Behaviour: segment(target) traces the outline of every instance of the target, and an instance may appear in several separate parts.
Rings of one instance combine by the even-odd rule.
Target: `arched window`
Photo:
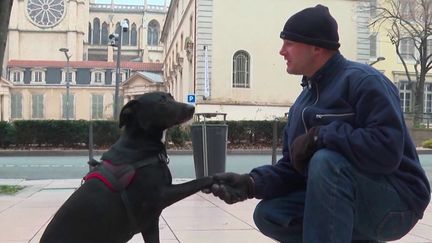
[[[120,22],[117,22],[116,25],[115,29],[115,33],[119,35],[120,34],[120,30],[121,26],[120,27]]]
[[[127,31],[122,33],[122,45],[129,45],[129,37],[130,33],[129,28],[127,30]],[[128,26],[129,26],[129,20],[125,19],[125,22],[126,20]]]
[[[131,46],[137,46],[137,28],[135,23],[133,23],[131,27],[131,40],[130,42]]]
[[[88,44],[91,44],[92,36],[92,31],[91,24],[89,21],[88,28]]]
[[[152,20],[148,25],[148,30],[147,37],[148,39],[147,44],[150,46],[157,46],[159,41],[159,37],[160,29],[159,23],[155,20]]]
[[[109,32],[108,28],[109,28],[107,23],[105,21],[102,25],[101,42],[101,44],[106,45],[108,44],[108,32]]]
[[[97,18],[96,17],[93,21],[93,43],[91,44],[95,45],[99,45],[100,43],[100,20]]]
[[[240,50],[235,53],[233,57],[233,87],[240,88],[249,88],[250,86],[250,57],[248,53],[246,51]]]

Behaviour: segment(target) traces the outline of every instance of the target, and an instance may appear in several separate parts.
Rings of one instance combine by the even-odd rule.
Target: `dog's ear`
[[[136,100],[131,100],[122,108],[119,119],[119,128],[121,128],[126,125],[129,124],[135,118],[136,114],[136,108],[138,105],[138,101]]]

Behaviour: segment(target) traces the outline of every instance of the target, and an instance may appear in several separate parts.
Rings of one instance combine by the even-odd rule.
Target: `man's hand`
[[[254,194],[254,183],[252,177],[248,174],[238,174],[230,172],[226,173],[221,173],[213,175],[215,182],[210,189],[203,192],[208,193],[213,193],[213,195],[219,198],[224,201],[228,204],[232,204],[241,201],[243,201],[249,198],[253,198]]]
[[[291,154],[292,162],[293,166],[299,173],[304,174],[309,161],[317,149],[318,149],[317,142],[319,130],[319,127],[313,127],[305,134],[301,135],[296,138],[291,145]]]

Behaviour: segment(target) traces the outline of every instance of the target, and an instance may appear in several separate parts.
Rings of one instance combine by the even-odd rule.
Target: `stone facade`
[[[92,0],[54,0],[50,1],[30,0],[14,0],[10,21],[4,64],[4,76],[0,84],[0,120],[33,119],[113,119],[113,104],[115,89],[117,48],[110,45],[108,36],[115,33],[119,34],[121,21],[127,21],[129,29],[122,32],[120,79],[120,103],[127,101],[142,93],[154,90],[166,90],[161,79],[162,71],[163,47],[159,44],[160,34],[168,7],[145,4],[141,6],[128,5],[97,4]],[[59,51],[60,48],[68,48],[69,63],[64,52]],[[139,72],[146,72],[152,75],[133,75]],[[139,87],[146,87],[138,90],[131,83]],[[134,77],[132,82],[128,82],[129,77]],[[69,79],[69,85],[65,84]]]
[[[300,81],[301,77],[287,74],[284,60],[278,52],[282,44],[279,34],[285,22],[291,15],[304,8],[316,5],[323,2],[314,0],[296,1],[277,0],[264,2],[260,1],[240,0],[233,1],[223,0],[172,0],[167,15],[161,38],[164,48],[164,75],[168,89],[176,99],[186,101],[188,95],[193,94],[197,95],[196,112],[227,113],[227,119],[235,120],[248,119],[252,120],[273,119],[277,117],[283,117],[295,100],[301,90]],[[324,3],[339,23],[341,50],[345,57],[356,61],[357,53],[357,34],[354,30],[357,26],[357,1],[341,0],[329,0]]]

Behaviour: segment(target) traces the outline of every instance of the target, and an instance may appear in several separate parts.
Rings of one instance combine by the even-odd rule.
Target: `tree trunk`
[[[424,89],[425,85],[426,73],[423,72],[425,71],[421,71],[419,77],[417,77],[417,81],[415,84],[415,88],[416,90],[414,98],[414,111],[413,126],[416,128],[420,128],[422,122],[424,117]],[[426,69],[421,69],[424,70]]]
[[[8,30],[9,22],[13,0],[1,0],[0,3],[0,77],[2,76],[3,66],[3,61],[4,57],[7,38],[8,34]]]

